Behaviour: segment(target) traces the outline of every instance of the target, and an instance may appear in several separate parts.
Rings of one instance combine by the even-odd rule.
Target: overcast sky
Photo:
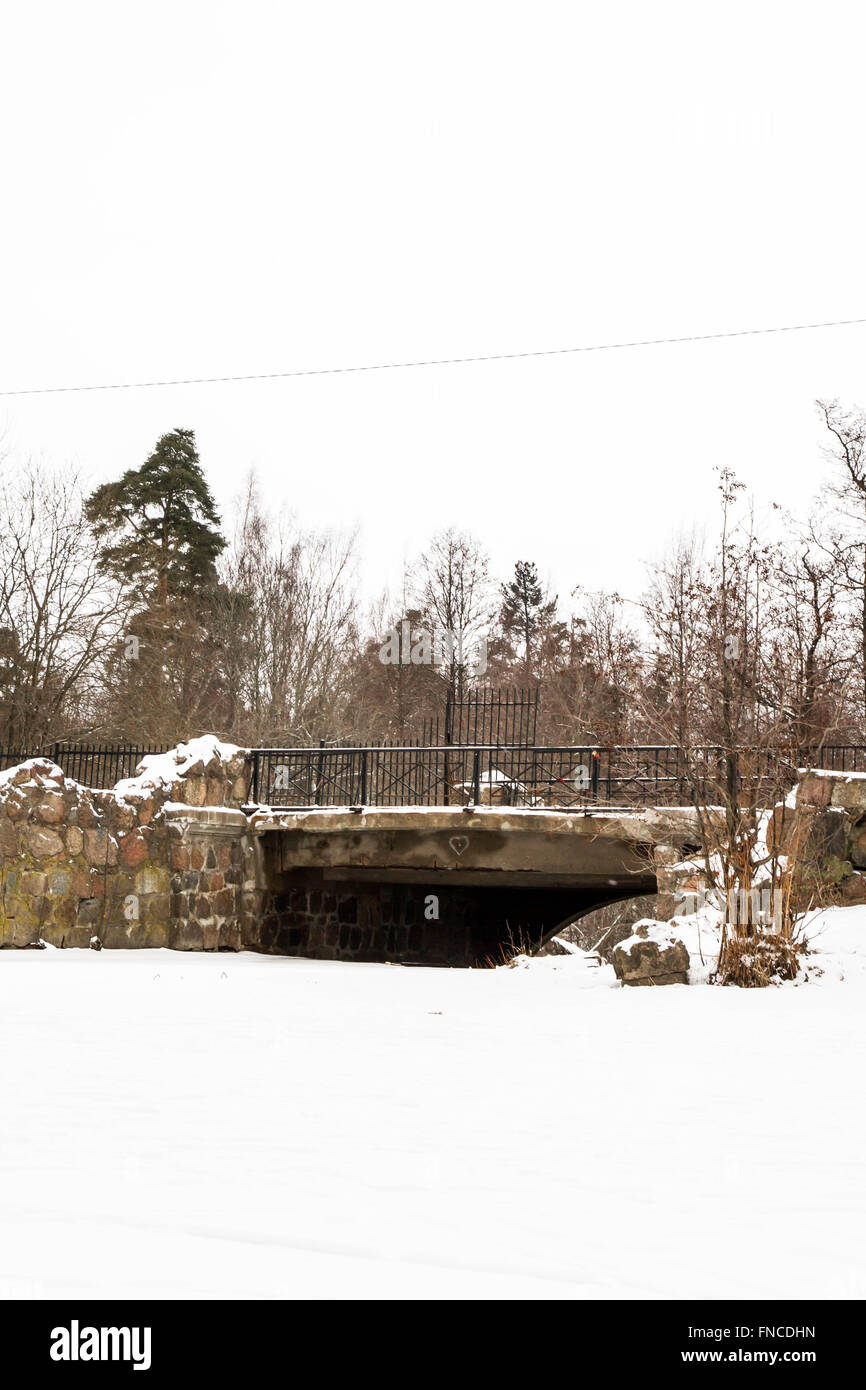
[[[866,316],[863,224],[863,19],[854,4],[644,4],[510,3],[211,3],[2,3],[0,98],[2,157],[0,389],[262,372],[567,347]],[[308,525],[360,526],[368,591],[392,583],[434,529],[453,522],[478,534],[501,572],[530,557],[564,596],[575,584],[638,592],[647,560],[677,531],[713,516],[714,465],[730,464],[758,496],[805,510],[824,472],[815,396],[866,405],[866,325],[766,337],[506,362],[232,385],[0,398],[0,422],[13,455],[78,461],[97,482],[143,462],[159,434],[178,425],[195,429],[203,463],[224,514],[251,466],[274,509],[288,503]]]

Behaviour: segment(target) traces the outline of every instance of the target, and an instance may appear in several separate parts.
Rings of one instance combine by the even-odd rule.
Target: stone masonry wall
[[[248,834],[246,817],[238,810],[211,808],[193,818],[181,806],[167,811],[169,847],[172,935],[172,945],[178,950],[242,950],[247,943],[243,928],[242,902],[257,885],[256,865],[257,845]]]
[[[798,901],[803,908],[811,901],[827,904],[853,905],[866,902],[866,774],[810,770],[800,773],[797,787],[785,803],[774,808],[768,830],[768,846],[778,854],[788,856],[792,862]]]
[[[250,779],[246,753],[212,739],[199,739],[166,755],[145,759],[134,776],[110,790],[91,790],[65,778],[61,768],[46,758],[34,758],[0,775],[0,947],[71,946],[122,947],[183,945],[190,935],[172,915],[173,876],[172,857],[183,860],[183,852],[173,848],[183,838],[183,827],[172,815],[172,805],[233,807],[245,802]],[[217,880],[213,876],[207,886],[209,893]]]

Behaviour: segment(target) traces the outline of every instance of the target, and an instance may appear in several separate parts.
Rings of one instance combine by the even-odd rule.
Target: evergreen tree
[[[102,547],[100,562],[104,569],[132,588],[138,598],[150,608],[165,609],[172,599],[199,593],[215,581],[215,562],[225,545],[215,504],[200,463],[193,430],[177,429],[160,437],[150,457],[139,468],[127,470],[118,481],[101,485],[87,498],[84,510]]]
[[[192,733],[223,731],[231,713],[231,692],[227,691],[225,654],[219,618],[226,592],[217,575],[216,562],[226,543],[219,531],[219,515],[200,463],[193,431],[178,429],[162,436],[144,464],[97,488],[85,501],[85,510],[100,548],[99,565],[123,585],[132,609],[121,641],[106,668],[103,725],[114,737],[171,744]]]
[[[532,665],[533,649],[537,639],[551,620],[556,610],[557,597],[547,598],[542,588],[535,564],[527,561],[518,561],[514,568],[514,577],[509,583],[501,585],[500,624],[507,639],[518,637],[522,645],[525,675],[529,676]]]

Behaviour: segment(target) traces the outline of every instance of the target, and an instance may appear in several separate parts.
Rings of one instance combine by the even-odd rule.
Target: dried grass
[[[743,988],[760,988],[796,978],[801,969],[802,958],[807,952],[807,944],[804,939],[777,932],[758,931],[751,935],[731,934],[726,939],[724,955],[719,964],[715,979],[718,984],[737,986]]]

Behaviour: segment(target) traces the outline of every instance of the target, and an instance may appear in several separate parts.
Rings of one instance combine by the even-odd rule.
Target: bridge
[[[626,898],[657,892],[658,853],[683,856],[699,847],[697,816],[688,808],[664,808],[614,813],[517,807],[471,806],[452,808],[246,809],[173,807],[167,813],[187,845],[199,843],[202,868],[189,896],[192,937],[201,901],[207,915],[212,894],[207,861],[218,862],[218,846],[228,840],[243,845],[245,887],[238,907],[244,946],[261,951],[329,958],[448,965],[498,964],[518,951],[535,949],[569,922],[596,908]]]
[[[702,839],[692,799],[715,803],[726,774],[724,751],[716,746],[684,751],[668,746],[403,745],[398,746],[250,749],[250,801],[240,811],[250,873],[241,915],[243,943],[259,950],[327,957],[456,965],[496,963],[520,950],[535,949],[573,920],[611,902],[658,892],[660,864],[698,852]],[[760,791],[763,804],[774,805],[794,783],[798,762],[818,763],[813,749],[764,752],[745,750],[739,774]],[[824,763],[862,764],[864,749],[823,749]]]
[[[666,883],[661,867],[694,853],[702,843],[694,804],[711,804],[725,768],[720,749],[559,747],[491,744],[241,749],[208,735],[162,755],[113,789],[119,765],[134,772],[136,750],[65,748],[0,777],[0,945],[165,946],[196,950],[250,949],[327,958],[460,965],[492,963],[542,943],[572,920],[614,901],[655,892]],[[793,783],[797,764],[860,771],[866,750],[851,748],[744,753],[739,775],[759,788],[763,805],[774,806]]]

